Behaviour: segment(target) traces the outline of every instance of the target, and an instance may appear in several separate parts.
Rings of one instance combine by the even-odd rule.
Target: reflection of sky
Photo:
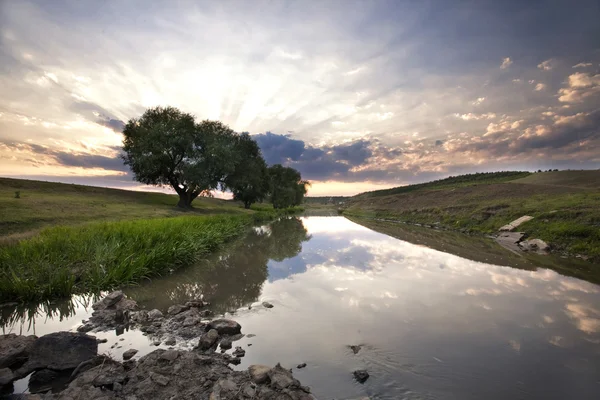
[[[305,361],[309,366],[293,373],[304,383],[311,386],[318,398],[358,398],[365,396],[381,399],[510,399],[515,398],[572,399],[596,399],[600,388],[600,286],[560,275],[550,270],[526,271],[476,262],[392,238],[338,217],[307,217],[302,221],[312,239],[302,242],[302,253],[279,262],[268,261],[268,276],[259,301],[268,300],[276,306],[271,309],[256,307],[237,310],[234,318],[242,324],[243,332],[256,334],[237,343],[248,349],[239,369],[255,363],[274,365],[278,361],[288,368]],[[90,308],[75,304],[76,315],[62,320],[36,317],[35,334],[40,335],[57,330],[74,329],[83,318],[89,317]],[[101,335],[110,340],[100,348],[118,357],[129,346],[140,349],[138,357],[154,348],[139,332],[125,333],[122,349],[110,348],[117,340],[113,331]],[[363,386],[352,381],[351,371],[365,367],[372,376]],[[346,346],[362,343],[363,349],[355,356]],[[13,333],[21,329],[18,324],[13,326]]]
[[[264,286],[261,299],[271,301],[276,307],[270,310],[239,310],[237,317],[247,333],[256,333],[257,337],[246,341],[254,344],[240,367],[256,362],[270,364],[280,361],[290,368],[294,363],[307,362],[310,366],[295,373],[323,398],[367,395],[392,398],[595,398],[600,386],[600,288],[593,284],[560,275],[550,270],[526,271],[480,263],[405,242],[369,230],[342,218],[311,217],[302,221],[313,239],[304,243],[301,255],[278,263],[269,262],[269,282]],[[363,387],[353,384],[350,371],[365,366],[373,375]],[[344,346],[362,343],[365,347],[356,357]]]

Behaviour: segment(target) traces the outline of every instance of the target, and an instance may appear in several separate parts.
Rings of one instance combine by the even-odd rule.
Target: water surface
[[[210,299],[215,312],[231,314],[243,326],[243,333],[257,335],[235,343],[247,349],[239,369],[258,363],[272,365],[278,362],[289,368],[307,362],[307,367],[293,373],[321,399],[344,399],[368,396],[374,399],[598,399],[600,392],[600,287],[547,269],[525,270],[496,265],[505,261],[502,257],[484,256],[489,262],[474,261],[379,233],[341,217],[306,217],[285,219],[260,228],[194,267],[124,290],[144,307],[166,310],[170,305],[203,296]],[[42,309],[32,316],[15,314],[12,310],[3,310],[3,330],[44,332],[75,328],[89,312],[90,298],[79,297],[70,302],[53,304],[54,314]],[[120,342],[115,331],[102,334],[111,340],[100,349],[118,356],[129,346],[141,349],[138,357],[152,349],[151,340],[134,330],[120,334],[124,341]],[[354,382],[351,372],[356,369],[366,369],[371,376],[364,385]],[[275,307],[267,310],[259,304],[263,301],[270,301]],[[361,345],[361,350],[355,355],[349,345]]]

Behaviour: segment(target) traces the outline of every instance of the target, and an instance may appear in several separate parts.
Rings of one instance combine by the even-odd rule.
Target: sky
[[[313,184],[308,195],[351,195],[359,192],[426,181],[464,173],[504,170],[571,169],[600,169],[600,3],[596,0],[514,0],[332,1],[156,1],[0,0],[0,175],[140,190],[153,189],[139,184],[119,158],[123,124],[153,106],[174,106],[201,119],[221,120],[237,132],[249,132],[257,141],[268,164],[280,163],[296,168]]]

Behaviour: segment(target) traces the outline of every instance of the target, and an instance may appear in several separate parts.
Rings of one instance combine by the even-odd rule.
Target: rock
[[[0,369],[17,366],[25,362],[29,356],[30,351],[34,343],[37,339],[37,337],[32,335],[30,336],[23,336],[12,334],[5,335],[0,335]]]
[[[533,217],[529,216],[523,216],[503,226],[498,230],[503,231],[511,231],[513,230],[523,223],[524,223],[533,219]]]
[[[268,375],[271,382],[270,387],[274,389],[282,390],[293,386],[298,387],[300,386],[299,382],[294,379],[290,371],[284,368],[279,364],[278,364],[269,371]]]
[[[169,381],[169,378],[157,373],[153,372],[151,372],[150,375],[151,380],[160,385],[160,386],[164,386],[168,385]]]
[[[260,365],[256,364],[249,366],[248,370],[250,377],[254,383],[259,384],[265,383],[269,378],[269,374],[271,367],[264,365]]]
[[[540,239],[531,239],[520,242],[520,245],[525,251],[536,252],[539,254],[545,254],[550,251],[550,247],[547,243]]]
[[[302,363],[298,365],[297,366],[298,369],[304,368],[308,365],[306,363]]]
[[[138,350],[136,349],[130,349],[126,351],[122,354],[123,360],[128,360],[134,357],[138,352]]]
[[[106,296],[101,300],[93,304],[92,307],[95,310],[99,309],[99,310],[103,309],[108,308],[114,305],[124,298],[124,296],[123,292],[119,290],[120,291],[115,291],[111,293]]]
[[[232,347],[232,342],[230,338],[223,338],[220,342],[220,347],[225,350],[233,348]]]
[[[262,303],[263,307],[268,308],[273,308],[274,306],[270,303],[265,301],[265,302]]]
[[[43,369],[37,371],[32,374],[29,380],[28,388],[31,393],[37,393],[46,392],[53,389],[53,383],[59,378],[60,372],[48,369]]]
[[[219,379],[215,385],[213,386],[213,390],[210,396],[209,400],[223,399],[235,398],[239,398],[234,396],[238,393],[238,388],[236,382],[230,377]]]
[[[362,346],[360,345],[352,345],[348,346],[353,352],[355,354],[356,354],[360,351]]]
[[[15,378],[13,372],[8,368],[4,368],[0,369],[0,387],[7,385],[12,382]]]
[[[255,334],[249,334],[245,336],[248,338],[252,338],[256,336]]]
[[[200,324],[201,321],[199,317],[189,317],[184,320],[182,325],[185,327],[193,326],[196,325]]]
[[[163,314],[160,310],[156,309],[153,309],[147,313],[147,318],[150,320],[154,320],[159,318],[163,318]]]
[[[202,300],[193,300],[185,303],[185,306],[189,308],[195,307],[196,308],[200,308],[204,306],[204,304]]]
[[[214,313],[210,310],[202,310],[200,313],[201,317],[207,318],[212,316],[213,314]]]
[[[105,338],[99,339],[97,338],[96,340],[98,344],[108,343],[107,342],[109,341]]]
[[[40,337],[31,347],[29,359],[23,367],[18,370],[22,373],[26,371],[32,371],[36,369],[47,368],[55,370],[62,370],[75,368],[82,362],[93,358],[97,355],[98,344],[95,337],[83,333],[63,332],[56,332]]]
[[[245,351],[242,347],[238,346],[235,347],[237,348],[233,351],[232,355],[236,357],[240,358],[245,356]]]
[[[160,357],[160,359],[169,361],[173,361],[176,360],[179,355],[179,351],[175,350],[166,350]]]
[[[224,319],[217,319],[212,321],[208,324],[207,329],[214,329],[220,334],[226,334],[233,335],[241,333],[241,326],[236,322],[232,320]]]
[[[353,372],[354,377],[358,382],[362,384],[363,383],[368,379],[370,375],[369,374],[366,370],[357,370]]]
[[[186,309],[190,308],[182,305],[173,305],[169,307],[167,313],[172,316],[176,315],[182,312],[188,310]]]
[[[176,344],[176,339],[173,337],[168,337],[164,342],[165,345],[172,346]]]
[[[156,340],[152,342],[152,345],[156,346],[160,346],[161,345],[161,341],[160,340]]]
[[[206,350],[212,347],[218,338],[219,334],[217,330],[213,329],[209,330],[209,331],[202,335],[199,341],[199,345],[198,345],[201,350]]]

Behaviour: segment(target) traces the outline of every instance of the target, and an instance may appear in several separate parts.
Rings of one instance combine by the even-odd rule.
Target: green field
[[[341,210],[345,216],[365,217],[441,226],[448,229],[474,233],[488,234],[496,232],[502,226],[523,215],[534,216],[533,220],[520,226],[519,230],[532,237],[539,238],[550,243],[556,252],[588,258],[594,262],[600,262],[600,171],[565,171],[530,173],[525,172],[480,174],[462,176],[434,182],[360,194],[349,200]]]
[[[180,216],[184,212],[175,207],[179,198],[175,195],[159,193],[139,192],[79,185],[16,179],[0,178],[0,241],[6,241],[12,238],[18,239],[37,233],[41,228],[58,225],[70,225],[96,221],[116,221],[125,219],[167,217]],[[201,214],[246,213],[242,206],[234,202],[211,198],[199,198],[194,202],[195,212]],[[18,190],[20,198],[14,198]]]
[[[254,205],[251,210],[245,210],[242,205],[232,201],[204,198],[196,199],[194,211],[182,212],[176,208],[178,197],[166,194],[138,192],[55,183],[0,178],[0,301],[44,299],[68,296],[73,293],[95,292],[131,283],[193,264],[201,257],[213,251],[226,242],[243,234],[253,223],[274,218],[278,215],[297,212],[302,209],[274,210],[270,204]]]

